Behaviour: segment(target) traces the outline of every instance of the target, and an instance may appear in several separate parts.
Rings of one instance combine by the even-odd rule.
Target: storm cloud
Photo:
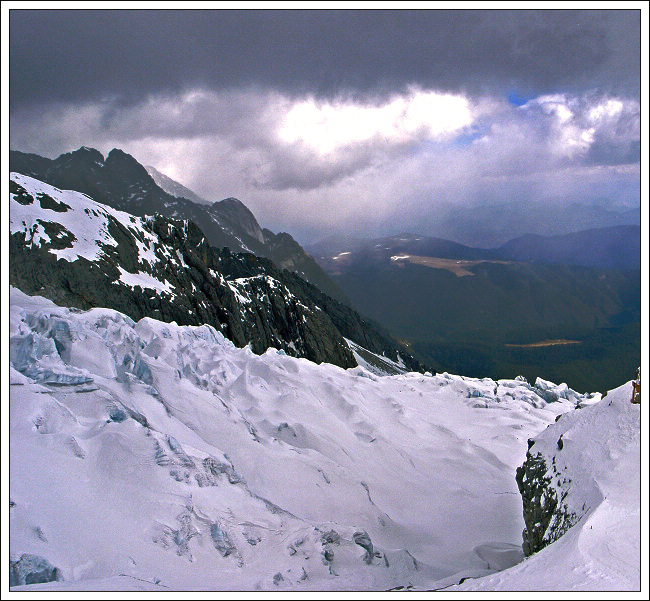
[[[640,11],[575,11],[175,11],[10,10],[10,147],[51,157],[86,144],[105,152],[118,146],[212,201],[234,195],[245,201],[266,228],[289,231],[305,241],[339,230],[371,235],[398,229],[426,232],[441,211],[454,207],[516,199],[520,202],[541,202],[553,197],[593,199],[607,195],[611,206],[638,207],[640,131]]]
[[[609,93],[638,94],[640,19],[638,11],[463,11],[427,10],[319,11],[81,10],[12,10],[10,16],[11,104],[96,100],[104,96],[136,101],[145,94],[177,92],[187,88],[221,89],[261,86],[296,95],[308,93],[329,97],[346,93],[385,95],[414,82],[425,88],[484,92],[509,86],[524,94],[590,87],[606,88]]]

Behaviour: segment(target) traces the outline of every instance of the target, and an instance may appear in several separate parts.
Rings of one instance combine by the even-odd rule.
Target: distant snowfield
[[[638,438],[632,430],[635,406],[623,408],[625,389],[602,400],[575,396],[564,387],[553,388],[565,398],[548,404],[525,382],[409,374],[381,377],[361,367],[349,370],[290,357],[273,349],[260,356],[234,346],[210,326],[182,327],[146,318],[137,323],[113,310],[72,311],[11,289],[10,526],[12,560],[26,554],[42,557],[59,570],[63,581],[15,587],[30,590],[339,590],[438,589],[466,580],[461,587],[518,590],[552,587],[556,573],[561,586],[593,588],[594,582],[628,589],[638,571],[638,501],[633,477]],[[514,471],[525,459],[528,438],[561,425],[578,400],[593,404],[575,414],[598,411],[612,399],[608,417],[615,437],[620,419],[628,438],[594,474],[607,497],[566,536],[521,564],[521,534],[524,524]],[[581,561],[586,570],[571,571],[571,561]],[[621,528],[624,507],[632,520]]]

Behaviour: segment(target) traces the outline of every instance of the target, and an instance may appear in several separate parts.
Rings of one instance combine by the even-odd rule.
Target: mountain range
[[[524,239],[494,250],[406,234],[334,248],[320,266],[288,235],[265,231],[241,201],[231,198],[211,204],[117,149],[106,156],[86,147],[53,160],[12,152],[9,218],[10,531],[9,584],[14,591],[132,590],[319,591],[543,590],[549,581],[571,590],[637,590],[640,583],[640,522],[638,478],[640,415],[626,372],[638,365],[640,317],[638,271],[559,263],[575,240],[588,247],[599,236],[603,252],[582,255],[585,259],[624,261],[627,247],[630,232],[590,232],[567,241]],[[587,393],[534,376],[480,377],[449,375],[448,365],[465,372],[553,371],[558,349],[573,354]],[[353,310],[346,293],[369,315],[378,315],[393,334]],[[503,362],[504,346],[525,364]],[[544,364],[535,353],[550,352],[554,364]],[[608,378],[619,387],[604,394],[606,383]]]
[[[545,236],[563,235],[581,231],[625,225],[640,225],[641,215],[640,204],[635,208],[611,208],[605,199],[591,202],[575,198],[551,198],[541,202],[525,202],[515,201],[487,204],[480,204],[468,207],[453,207],[441,208],[438,215],[428,225],[427,235],[442,236],[471,246],[498,247],[514,238],[530,234]]]
[[[498,260],[522,262],[549,263],[624,270],[641,268],[641,229],[639,225],[620,225],[551,236],[528,234],[514,238],[495,248],[483,248],[461,244],[450,240],[410,233],[405,233],[374,239],[365,239],[350,237],[330,237],[305,247],[328,272],[336,270],[336,265],[349,264],[351,260],[376,260],[401,254],[456,259],[493,261]]]
[[[118,149],[111,150],[105,158],[97,149],[82,147],[75,151],[50,159],[17,151],[10,151],[10,170],[32,177],[61,189],[82,192],[98,202],[136,216],[157,215],[193,221],[204,233],[209,244],[216,247],[227,247],[233,252],[247,252],[271,259],[279,268],[293,271],[328,295],[342,302],[349,302],[342,292],[288,233],[275,234],[267,229],[262,229],[253,215],[243,203],[233,197],[207,204],[201,202],[198,196],[190,192],[192,199],[174,195],[188,190],[167,177],[155,176],[171,193],[158,185],[146,168],[130,155]]]
[[[329,297],[293,272],[278,269],[270,260],[248,253],[233,253],[227,248],[218,248],[209,244],[206,236],[193,222],[159,215],[138,217],[96,202],[81,192],[62,190],[29,176],[13,173],[11,178],[10,237],[10,283],[29,294],[40,294],[64,305],[85,309],[101,305],[122,311],[136,320],[146,316],[187,325],[211,324],[238,346],[250,345],[258,354],[273,346],[295,356],[347,367],[358,365],[346,338],[367,350],[414,369],[422,369],[421,365],[348,306]]]
[[[288,233],[275,234],[262,227],[243,203],[233,197],[211,203],[151,167],[146,168],[131,156],[115,148],[105,158],[96,150],[85,147],[52,159],[11,151],[10,168],[61,189],[77,190],[108,206],[139,216],[152,215],[196,223],[209,246],[254,254],[258,259],[268,258],[281,270],[288,269],[323,293],[315,304],[328,307],[328,317],[341,336],[361,348],[399,363],[398,356],[412,356],[410,365],[434,370],[459,372],[477,376],[497,375],[503,377],[547,375],[570,382],[577,388],[611,388],[638,363],[637,331],[640,318],[638,271],[640,264],[640,226],[624,225],[555,236],[524,235],[495,248],[478,248],[445,239],[407,233],[377,239],[331,238],[303,249]],[[291,338],[266,333],[257,338],[249,331],[248,338],[258,349],[291,343]],[[349,365],[351,358],[333,357],[329,343],[320,345],[328,351],[308,354],[311,358]],[[544,347],[549,339],[572,343]],[[585,357],[596,357],[584,369]],[[240,345],[247,336],[233,336]],[[226,277],[238,278],[239,268]],[[350,327],[363,321],[364,328]]]
[[[620,384],[621,379],[632,375],[640,359],[640,227],[619,226],[553,237],[523,236],[493,250],[471,247],[448,240],[407,233],[369,240],[331,238],[309,247],[325,271],[337,282],[361,313],[382,324],[423,361],[440,371],[482,376],[513,377],[520,373],[531,379],[541,374],[569,383],[577,389],[588,390],[591,385],[604,390]]]

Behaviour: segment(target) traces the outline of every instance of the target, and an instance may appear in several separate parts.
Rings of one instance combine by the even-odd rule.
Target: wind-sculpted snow
[[[55,571],[59,581],[29,585],[33,588],[74,589],[369,590],[441,588],[465,578],[489,574],[521,559],[522,511],[514,473],[526,456],[526,441],[576,405],[563,397],[549,404],[524,380],[495,381],[413,373],[380,377],[361,367],[349,369],[297,359],[271,348],[261,356],[235,346],[211,326],[179,326],[146,318],[136,322],[112,309],[70,310],[11,289],[11,560],[34,555]]]

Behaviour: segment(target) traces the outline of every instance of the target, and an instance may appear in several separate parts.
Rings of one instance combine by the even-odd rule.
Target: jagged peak
[[[124,160],[128,160],[134,163],[140,164],[133,156],[118,148],[113,148],[108,154],[106,158],[107,162],[109,161]],[[141,165],[144,168],[145,167]]]
[[[143,165],[136,160],[133,156],[118,148],[113,148],[106,157],[106,164],[113,167],[117,166],[129,169],[132,176],[137,176],[141,178],[153,180]]]
[[[95,161],[104,164],[104,157],[100,151],[94,148],[86,146],[82,146],[76,150],[66,153],[62,154],[58,159],[67,158],[85,158],[87,157]]]
[[[224,209],[229,212],[234,212],[240,215],[245,215],[257,223],[255,216],[249,208],[240,200],[234,197],[228,197],[228,198],[215,202],[211,206],[211,208],[219,210],[219,209],[223,210]],[[258,224],[256,228],[260,228]]]
[[[264,235],[258,222],[254,215],[246,205],[238,199],[234,197],[230,197],[216,202],[211,205],[211,209],[217,213],[220,217],[232,222],[236,222],[247,234],[255,238],[262,244],[265,240]]]

